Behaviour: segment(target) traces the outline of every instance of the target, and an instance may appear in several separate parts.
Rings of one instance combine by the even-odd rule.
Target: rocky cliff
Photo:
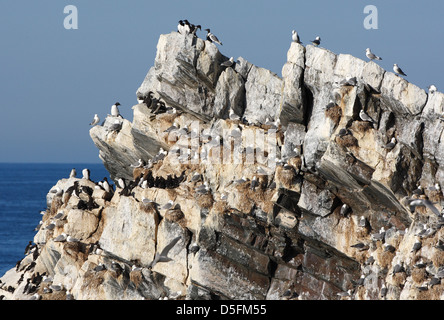
[[[346,54],[336,54],[324,48],[291,43],[281,77],[240,57],[229,68],[220,64],[228,60],[213,42],[173,32],[159,37],[155,61],[137,92],[140,103],[134,106],[133,121],[108,115],[103,124],[91,128],[90,134],[116,187],[107,191],[103,184],[84,178],[61,179],[47,195],[48,207],[29,253],[1,278],[1,294],[7,299],[422,299],[442,299],[444,270],[443,219],[444,141],[444,93],[428,93],[371,61],[367,62]],[[362,110],[372,119],[364,121],[360,116]],[[141,158],[142,165],[133,166]]]

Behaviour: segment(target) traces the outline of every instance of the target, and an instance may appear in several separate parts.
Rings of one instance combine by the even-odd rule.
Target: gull
[[[89,124],[92,126],[97,125],[95,124],[99,123],[100,119],[98,116],[98,114],[95,114],[93,119],[91,123]]]
[[[154,260],[150,263],[149,268],[153,268],[158,262],[167,262],[173,260],[167,256],[169,252],[174,246],[181,238],[180,236],[175,238],[168,244],[168,245],[164,247],[160,254],[157,252],[156,252]]]
[[[77,169],[73,168],[70,173],[69,178],[75,178],[76,176],[76,170]]]
[[[190,181],[193,182],[199,181],[201,178],[201,174],[200,174],[197,172],[195,172]]]
[[[178,129],[178,126],[176,122],[174,122],[172,126],[171,126],[165,130],[163,131],[167,133],[174,131]]]
[[[300,44],[301,43],[298,33],[294,30],[292,30],[292,41]]]
[[[225,201],[226,199],[227,201],[228,196],[229,195],[225,192],[221,194],[220,199]]]
[[[63,286],[62,283],[57,284],[59,285],[51,285],[48,287],[54,291],[59,291],[63,290]]]
[[[205,194],[209,192],[209,190],[210,190],[207,182],[203,182],[205,183],[195,188],[195,191],[199,194]]]
[[[413,246],[411,252],[417,252],[420,248],[421,250],[422,245],[421,241],[420,241],[418,236],[415,238],[417,238],[416,241]]]
[[[72,237],[68,235],[66,239],[66,241],[71,243],[75,242],[79,242],[80,240],[76,238]]]
[[[399,66],[395,63],[393,67],[394,72],[399,75],[407,76]]]
[[[58,213],[54,216],[54,219],[60,219],[64,216],[64,212],[62,211]]]
[[[226,67],[231,67],[234,63],[234,58],[232,57],[230,57],[230,59],[221,63],[221,66]]]
[[[240,116],[237,115],[234,111],[235,110],[230,109],[229,114],[229,119],[232,120],[240,120]]]
[[[433,205],[436,204],[427,199],[416,199],[410,198],[409,201],[410,201],[409,204],[411,207],[421,206],[425,206],[435,214],[438,216],[441,216],[440,211]]]
[[[382,58],[378,56],[377,56],[371,52],[370,48],[367,48],[366,50],[366,54],[367,58],[369,58],[371,60],[382,60]]]
[[[358,243],[350,246],[350,247],[358,249],[360,251],[367,250],[369,247],[365,244],[361,242]]]
[[[356,86],[357,84],[357,79],[356,77],[348,76],[346,79],[342,80],[339,84],[342,86]]]
[[[138,163],[136,164],[130,164],[130,167],[137,168],[143,167],[145,165],[142,159],[138,159]]]
[[[315,39],[315,40],[310,41],[316,46],[320,45],[320,42],[321,40],[319,36],[318,35]]]
[[[210,29],[205,29],[206,32],[207,30],[207,37],[206,39],[211,42],[215,42],[221,45],[222,45],[222,44],[216,36],[210,32]]]
[[[66,241],[67,237],[67,234],[66,233],[62,233],[53,240],[55,242],[62,242]]]
[[[350,212],[350,208],[347,204],[343,204],[340,210],[340,214],[343,216],[345,216]]]
[[[363,216],[361,216],[359,220],[358,225],[361,227],[366,227],[367,225],[367,221],[365,217]]]
[[[403,266],[403,262],[400,263],[402,264],[396,264],[393,269],[392,275],[396,274],[397,273],[403,272],[405,271]]]
[[[359,114],[359,118],[360,116],[361,120],[374,123],[375,121],[369,116],[365,113],[363,109],[362,108]]]
[[[174,204],[173,200],[169,200],[162,208],[162,209],[166,209],[167,210],[173,207]]]
[[[103,270],[106,270],[106,266],[102,263],[100,263],[93,269],[95,272],[99,272]]]
[[[393,137],[390,142],[391,143],[389,143],[382,148],[384,148],[390,150],[394,148],[396,144],[396,139],[397,138]]]
[[[388,289],[385,284],[382,284],[380,292],[381,297],[384,298],[386,295],[388,291]]]
[[[384,252],[390,252],[392,253],[396,251],[396,248],[393,246],[389,244],[384,243],[386,244],[383,245],[384,249]]]
[[[427,190],[432,191],[440,191],[441,189],[439,183],[435,183],[435,185],[427,188]]]
[[[32,296],[31,296],[30,300],[40,300],[41,299],[41,295],[37,293],[36,293]]]

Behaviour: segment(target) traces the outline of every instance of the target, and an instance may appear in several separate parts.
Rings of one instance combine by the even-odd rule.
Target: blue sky
[[[393,63],[397,63],[408,75],[407,80],[425,89],[431,84],[435,84],[440,92],[444,91],[444,64],[440,61],[444,50],[444,2],[433,0],[418,1],[408,0],[375,1],[341,0],[314,0],[310,1],[280,0],[269,1],[251,0],[217,2],[200,0],[177,1],[109,0],[58,1],[50,0],[0,1],[0,27],[1,51],[0,89],[2,120],[0,131],[0,162],[99,162],[98,151],[89,137],[89,124],[95,112],[103,119],[110,111],[110,107],[116,100],[122,104],[120,110],[124,117],[132,121],[132,107],[136,102],[136,91],[154,61],[158,36],[176,30],[178,19],[184,19],[212,30],[224,44],[219,48],[225,56],[243,57],[254,64],[271,70],[280,75],[291,40],[291,30],[296,29],[305,45],[319,34],[322,40],[322,46],[336,53],[348,53],[365,60],[365,48],[369,47],[384,60],[377,63],[391,72]],[[78,30],[65,30],[63,23],[66,16],[62,11],[66,5],[75,5],[78,10]],[[367,15],[363,12],[366,5],[374,5],[378,10],[378,30],[366,30],[362,22]],[[206,33],[202,31],[197,34],[202,38]]]

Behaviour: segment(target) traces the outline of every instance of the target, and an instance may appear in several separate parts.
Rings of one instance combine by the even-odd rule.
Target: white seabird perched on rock
[[[169,200],[162,208],[162,209],[167,210],[173,207],[174,203],[174,201],[173,200]]]
[[[362,108],[359,114],[360,119],[364,121],[373,123],[375,122],[371,117],[367,115],[363,109]]]
[[[90,180],[90,170],[86,168],[82,170],[83,179]]]
[[[112,104],[111,111],[111,115],[115,117],[120,116],[120,113],[118,107],[120,104],[121,103],[117,102],[113,105]]]
[[[207,30],[207,35],[206,39],[211,42],[215,42],[221,45],[222,45],[222,41],[221,43],[218,38],[212,33],[211,34],[210,29],[205,29],[206,32]]]
[[[366,51],[366,55],[368,59],[369,57],[370,61],[375,60],[382,60],[382,58],[378,56],[377,56],[371,52],[370,48],[367,48]]]
[[[91,123],[89,124],[92,126],[93,126],[99,123],[100,119],[98,116],[98,114],[95,114],[93,119]]]
[[[294,30],[292,30],[292,41],[297,43],[301,44],[301,43],[298,33]]]
[[[352,76],[347,76],[346,79],[342,80],[339,84],[342,86],[356,86],[357,84],[357,78]]]
[[[390,150],[394,148],[396,144],[396,138],[394,137],[393,136],[391,140],[386,146],[385,144],[384,148]]]
[[[230,57],[230,59],[221,63],[221,66],[226,67],[231,67],[234,63],[234,58],[232,57]]]
[[[407,76],[399,66],[395,63],[393,67],[394,72],[399,75]]]
[[[315,39],[316,40],[313,40],[311,41],[313,45],[318,46],[320,45],[321,39],[318,35]]]
[[[130,167],[136,168],[140,168],[144,166],[145,165],[142,159],[138,159],[138,163],[136,164],[130,164]]]
[[[233,109],[230,109],[229,112],[229,119],[232,120],[240,120],[240,116],[235,113]]]
[[[55,215],[54,218],[55,219],[60,219],[64,216],[64,212],[62,211],[61,211]]]
[[[164,131],[164,132],[169,133],[174,131],[178,129],[178,126],[176,122],[174,122],[170,127],[165,130]]]
[[[67,237],[67,234],[66,233],[62,233],[53,240],[55,242],[62,242],[66,241]]]
[[[436,86],[434,85],[430,85],[428,89],[430,94],[434,94],[437,90]]]
[[[73,236],[68,235],[66,239],[66,241],[71,243],[75,242],[79,242],[80,240],[77,238],[71,237]]]
[[[76,170],[77,169],[73,168],[70,173],[69,178],[75,178],[76,176]]]
[[[118,187],[122,189],[124,189],[126,186],[125,180],[123,178],[119,178],[117,181]]]
[[[62,283],[57,284],[59,285],[53,285],[55,284],[50,285],[49,288],[54,291],[59,291],[63,290],[64,287],[63,287]]]

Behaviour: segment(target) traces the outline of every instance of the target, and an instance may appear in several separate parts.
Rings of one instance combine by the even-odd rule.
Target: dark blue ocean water
[[[90,169],[91,180],[98,182],[107,176],[109,180],[109,175],[103,164],[20,164],[0,163],[0,278],[7,271],[15,266],[16,262],[24,257],[24,250],[29,241],[33,240],[35,233],[34,229],[38,224],[42,217],[40,211],[46,209],[46,195],[51,188],[62,178],[68,178],[72,168],[76,168],[77,173],[77,177],[82,177],[81,171],[85,168]]]

